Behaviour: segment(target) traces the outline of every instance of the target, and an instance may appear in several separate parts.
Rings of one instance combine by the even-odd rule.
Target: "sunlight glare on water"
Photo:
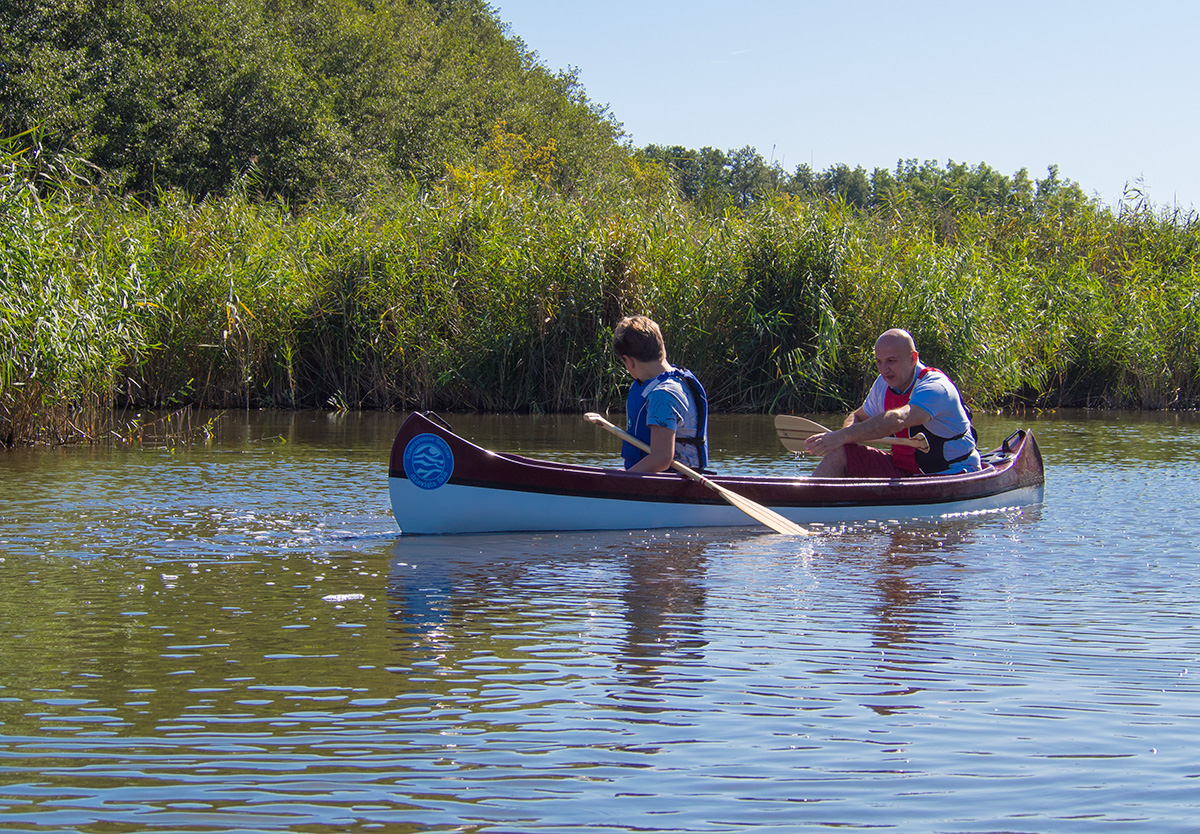
[[[863,829],[914,832],[1197,831],[1198,668],[1200,436],[1195,419],[1078,414],[1029,419],[1048,463],[1046,501],[1040,506],[957,519],[852,525],[799,541],[748,529],[401,538],[387,508],[386,455],[402,415],[248,415],[228,428],[211,449],[13,451],[0,474],[6,498],[0,542],[0,830],[227,831],[729,832]],[[454,417],[456,430],[490,448],[564,459],[614,462],[610,438],[572,418]],[[769,418],[716,416],[714,463],[739,471],[803,471],[776,447]],[[983,440],[998,442],[1018,421],[983,417]]]

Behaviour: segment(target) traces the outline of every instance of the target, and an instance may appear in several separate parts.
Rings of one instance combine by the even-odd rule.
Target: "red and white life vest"
[[[924,434],[930,447],[928,452],[920,452],[913,446],[896,445],[892,447],[893,461],[898,468],[911,474],[923,473],[930,474],[943,472],[953,464],[970,457],[974,449],[952,460],[946,460],[944,448],[947,442],[971,435],[974,439],[975,433],[970,421],[970,412],[964,404],[963,408],[968,420],[968,429],[960,434],[946,439],[934,434],[923,426],[916,426],[896,432],[894,436],[901,437],[911,437],[917,434]],[[925,366],[902,394],[888,387],[885,392],[884,401],[884,410],[889,411],[908,404],[917,380],[922,378],[931,371],[947,377],[945,373],[936,368]]]

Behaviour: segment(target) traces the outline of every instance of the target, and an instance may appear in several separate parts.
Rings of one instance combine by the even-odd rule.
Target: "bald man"
[[[969,415],[953,382],[941,371],[921,364],[912,336],[903,329],[890,329],[881,335],[875,344],[875,359],[879,374],[862,405],[846,418],[841,429],[811,436],[806,440],[806,452],[823,457],[814,472],[814,477],[867,477],[894,478],[925,474],[953,474],[980,470],[981,464]],[[891,453],[861,445],[888,436],[909,437],[924,433],[929,443],[930,451],[923,453],[910,446],[893,446]]]

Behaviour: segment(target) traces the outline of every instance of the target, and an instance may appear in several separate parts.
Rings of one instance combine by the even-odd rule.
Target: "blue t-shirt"
[[[918,407],[930,415],[930,420],[925,423],[926,428],[939,437],[956,439],[947,441],[944,448],[945,459],[950,460],[971,453],[968,457],[949,466],[942,474],[976,471],[981,468],[981,460],[970,433],[970,421],[957,390],[949,378],[935,370],[920,376],[926,366],[918,363],[915,369],[916,377],[911,389],[909,404]],[[869,418],[883,413],[887,386],[882,377],[877,377],[863,404],[863,409]]]
[[[647,425],[665,427],[675,432],[677,438],[697,437],[698,433],[698,409],[688,385],[676,376],[648,381],[649,393],[647,397]],[[688,466],[696,467],[700,464],[698,451],[694,444],[677,444],[675,448],[675,458]]]

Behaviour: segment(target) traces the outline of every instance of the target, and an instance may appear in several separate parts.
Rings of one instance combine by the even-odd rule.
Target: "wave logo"
[[[453,455],[447,443],[440,437],[433,434],[425,433],[419,435],[409,442],[405,449],[403,460],[404,471],[412,483],[422,489],[430,490],[440,488],[448,481],[452,473],[454,464]]]

